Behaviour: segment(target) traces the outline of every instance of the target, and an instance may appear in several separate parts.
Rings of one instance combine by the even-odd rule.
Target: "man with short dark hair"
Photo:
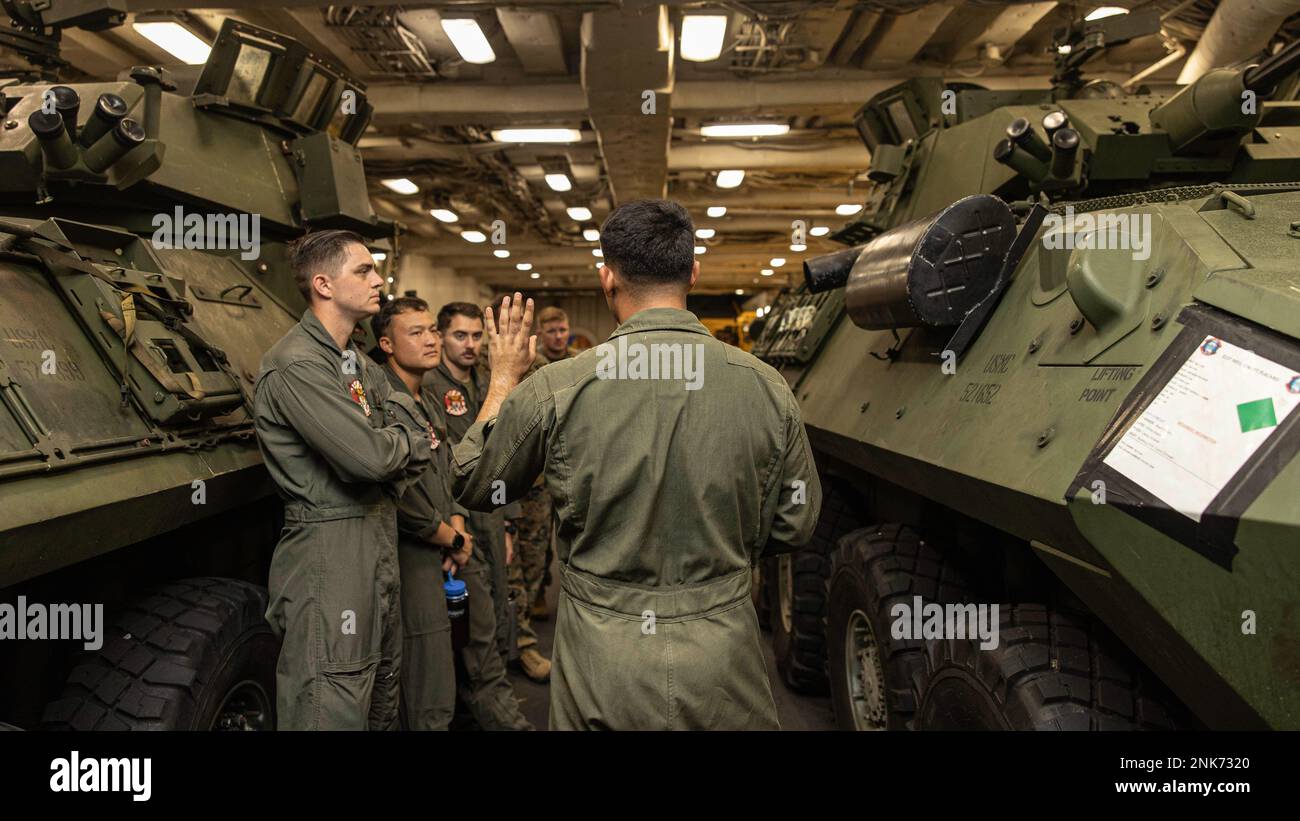
[[[268,620],[283,643],[277,665],[277,726],[282,729],[388,729],[397,726],[401,648],[401,628],[394,503],[399,488],[429,466],[431,448],[428,428],[409,426],[385,409],[390,392],[385,378],[350,339],[358,322],[379,312],[382,282],[363,239],[350,231],[327,230],[309,234],[293,245],[289,262],[309,304],[299,323],[264,355],[254,397],[255,429],[264,460],[285,501],[285,527],[270,566]]]
[[[749,354],[716,340],[686,307],[686,295],[699,276],[690,217],[679,204],[646,199],[616,207],[600,230],[605,263],[599,272],[600,285],[619,324],[607,342],[574,358],[547,365],[520,383],[535,357],[531,301],[503,299],[499,321],[489,312],[486,327],[495,360],[492,380],[476,421],[453,451],[457,499],[471,510],[485,505],[498,482],[515,495],[542,473],[555,504],[561,583],[551,681],[551,728],[567,729],[772,729],[778,726],[750,591],[751,569],[764,554],[791,551],[810,539],[820,511],[821,492],[806,433],[791,388],[775,370]]]
[[[441,403],[447,420],[449,439],[453,445],[462,438],[477,414],[486,391],[488,375],[480,363],[483,352],[483,312],[478,306],[464,302],[453,302],[444,306],[438,313],[438,327],[443,343],[442,363],[426,375],[424,384]],[[514,643],[511,637],[512,618],[509,609],[507,567],[512,557],[514,520],[520,515],[519,504],[499,493],[493,497],[491,509],[471,512],[468,524],[478,543],[480,555],[487,569],[496,616],[495,647],[504,665],[508,662]]]
[[[425,374],[441,363],[441,344],[435,321],[424,299],[401,297],[388,302],[372,322],[373,333],[385,358],[384,370],[394,394],[412,397],[419,415],[409,422],[430,428],[433,451],[433,465],[404,493],[398,503],[398,553],[402,585],[403,653],[401,680],[403,728],[417,730],[446,730],[454,717],[456,689],[455,661],[442,573],[453,570],[464,583],[469,597],[468,614],[472,637],[462,652],[467,680],[461,690],[464,701],[481,727],[487,730],[533,729],[520,712],[495,646],[495,611],[481,559],[472,555],[473,541],[466,528],[467,512],[453,498],[450,485],[450,452],[445,419],[436,396],[426,397],[421,383]],[[406,406],[393,402],[395,412],[401,417]]]

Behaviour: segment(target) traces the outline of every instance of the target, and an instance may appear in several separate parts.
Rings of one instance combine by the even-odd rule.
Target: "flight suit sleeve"
[[[457,500],[470,510],[493,511],[502,498],[499,490],[504,482],[505,499],[521,499],[545,467],[547,431],[553,426],[554,406],[549,395],[543,395],[538,378],[528,378],[505,399],[496,418],[474,423],[453,450],[453,487]]]
[[[445,518],[421,483],[417,482],[404,493],[397,504],[397,520],[399,532],[425,542],[430,541]]]
[[[286,423],[293,427],[309,446],[323,457],[343,480],[353,482],[383,482],[424,470],[430,459],[430,441],[426,429],[412,428],[397,422],[381,428],[373,428],[362,407],[343,390],[336,375],[324,364],[300,360],[268,376],[260,388],[272,392],[273,401]],[[372,405],[372,412],[388,413],[386,405]]]
[[[794,397],[787,390],[784,420],[784,435],[785,447],[779,473],[775,511],[765,553],[770,554],[790,552],[807,543],[811,538],[820,514],[822,499],[822,492],[807,433]]]

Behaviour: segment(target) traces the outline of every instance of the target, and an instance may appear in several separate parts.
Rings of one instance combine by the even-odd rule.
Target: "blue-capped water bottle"
[[[444,587],[451,630],[452,645],[455,652],[461,651],[466,645],[468,641],[469,626],[468,605],[468,594],[466,585],[463,581],[453,578],[448,573],[448,578],[444,583]]]

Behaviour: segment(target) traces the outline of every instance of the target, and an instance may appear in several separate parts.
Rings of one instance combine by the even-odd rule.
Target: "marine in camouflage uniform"
[[[516,523],[518,530],[515,542],[515,561],[509,565],[509,583],[516,606],[515,611],[517,638],[521,667],[530,678],[541,681],[549,680],[551,663],[537,651],[538,638],[532,623],[534,618],[541,620],[548,617],[545,589],[552,553],[551,500],[544,483],[539,479],[520,502],[522,514]],[[538,352],[528,375],[546,365],[576,356],[578,351],[568,345],[569,330],[567,313],[556,307],[547,307],[538,314],[539,341]]]

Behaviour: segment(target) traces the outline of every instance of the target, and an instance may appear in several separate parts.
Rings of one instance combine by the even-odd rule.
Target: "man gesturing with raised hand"
[[[790,387],[772,367],[715,339],[686,308],[686,295],[698,277],[691,220],[679,204],[647,199],[618,207],[600,230],[605,263],[599,272],[600,286],[619,325],[607,342],[572,358],[550,364],[520,382],[535,357],[531,301],[507,297],[486,323],[493,359],[492,381],[481,412],[454,452],[454,490],[468,509],[490,506],[493,491],[504,486],[508,500],[523,496],[540,473],[553,499],[561,582],[553,659],[550,722],[552,729],[775,729],[778,725],[750,594],[751,568],[762,555],[791,550],[809,540],[819,514],[821,493],[807,437]]]

